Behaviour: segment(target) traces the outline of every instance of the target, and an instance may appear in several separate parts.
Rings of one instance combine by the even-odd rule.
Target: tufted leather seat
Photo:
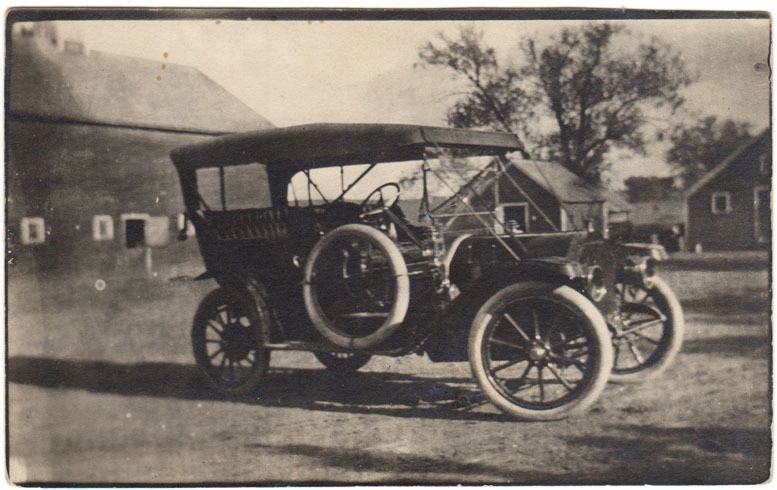
[[[274,207],[272,208],[218,211],[202,211],[204,221],[205,221],[217,240],[247,240],[264,239],[271,240],[287,238],[289,234],[289,207]]]

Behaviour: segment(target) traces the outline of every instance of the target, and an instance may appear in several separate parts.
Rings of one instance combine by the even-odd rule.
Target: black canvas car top
[[[519,140],[514,134],[412,125],[390,124],[309,124],[282,128],[276,128],[226,135],[204,142],[176,149],[171,154],[174,163],[180,167],[203,167],[237,165],[257,162],[269,165],[287,165],[302,169],[328,166],[415,160],[421,158],[426,148],[438,146],[468,149],[481,154],[495,154],[520,150]]]

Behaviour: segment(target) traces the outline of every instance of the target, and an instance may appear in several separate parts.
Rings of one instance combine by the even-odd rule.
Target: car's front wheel
[[[551,420],[564,418],[582,412],[596,400],[606,385],[613,364],[613,350],[609,333],[604,319],[598,309],[581,294],[569,287],[534,282],[512,284],[500,290],[480,308],[472,325],[469,338],[469,357],[473,376],[489,400],[501,410],[517,418],[527,420]]]

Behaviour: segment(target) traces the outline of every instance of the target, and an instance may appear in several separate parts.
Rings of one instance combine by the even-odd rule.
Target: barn
[[[768,248],[771,241],[771,170],[772,158],[770,129],[767,129],[723,160],[696,183],[686,191],[684,215],[686,242],[691,249],[722,250]]]
[[[58,37],[55,23],[34,23],[13,25],[7,83],[9,90],[6,115],[7,249],[9,274],[52,275],[67,272],[107,277],[114,273],[144,272],[154,245],[153,270],[170,272],[196,253],[196,241],[177,242],[174,238],[183,206],[177,176],[169,157],[170,149],[225,133],[269,127],[273,125],[195,68],[168,62],[161,52],[159,62],[90,50],[83,44]]]
[[[588,183],[558,163],[509,157],[504,165],[495,159],[465,185],[459,193],[466,201],[452,197],[436,208],[432,214],[445,222],[448,230],[481,229],[484,221],[492,225],[500,232],[508,224],[513,229],[528,233],[536,233],[591,228],[604,232],[617,223],[627,222],[629,215],[629,206],[623,198],[603,187]]]

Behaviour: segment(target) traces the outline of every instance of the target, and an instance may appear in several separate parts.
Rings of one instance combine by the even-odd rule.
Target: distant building
[[[629,241],[652,243],[660,243],[670,252],[681,250],[685,248],[682,231],[684,227],[683,218],[684,197],[680,195],[673,195],[663,199],[635,202],[631,203],[631,211],[629,219],[631,223],[631,229],[628,237]]]
[[[461,195],[467,198],[468,206],[453,197],[437,208],[434,213],[444,221],[450,230],[482,229],[482,219],[501,230],[503,225],[528,233],[583,229],[590,227],[605,233],[613,224],[627,222],[630,208],[623,198],[603,187],[588,183],[558,163],[514,158],[509,160],[503,169],[496,161],[490,164],[467,184]]]
[[[748,249],[767,247],[771,240],[771,228],[770,189],[772,164],[771,133],[768,129],[730,155],[710,171],[687,191],[685,201],[685,229],[688,248],[693,249],[699,245],[705,250]]]
[[[7,236],[9,271],[51,273],[76,270],[105,275],[121,267],[143,271],[145,245],[161,246],[155,259],[171,265],[195,254],[195,240],[179,243],[175,241],[178,214],[183,210],[178,178],[168,154],[172,148],[229,132],[272,127],[268,122],[198,70],[166,61],[162,53],[157,61],[103,53],[58,36],[55,23],[14,24],[8,62],[8,111],[6,115]]]
[[[630,220],[635,227],[653,225],[657,225],[668,229],[683,222],[683,215],[682,210],[684,201],[683,196],[673,196],[665,199],[636,202],[630,204],[631,207]]]

